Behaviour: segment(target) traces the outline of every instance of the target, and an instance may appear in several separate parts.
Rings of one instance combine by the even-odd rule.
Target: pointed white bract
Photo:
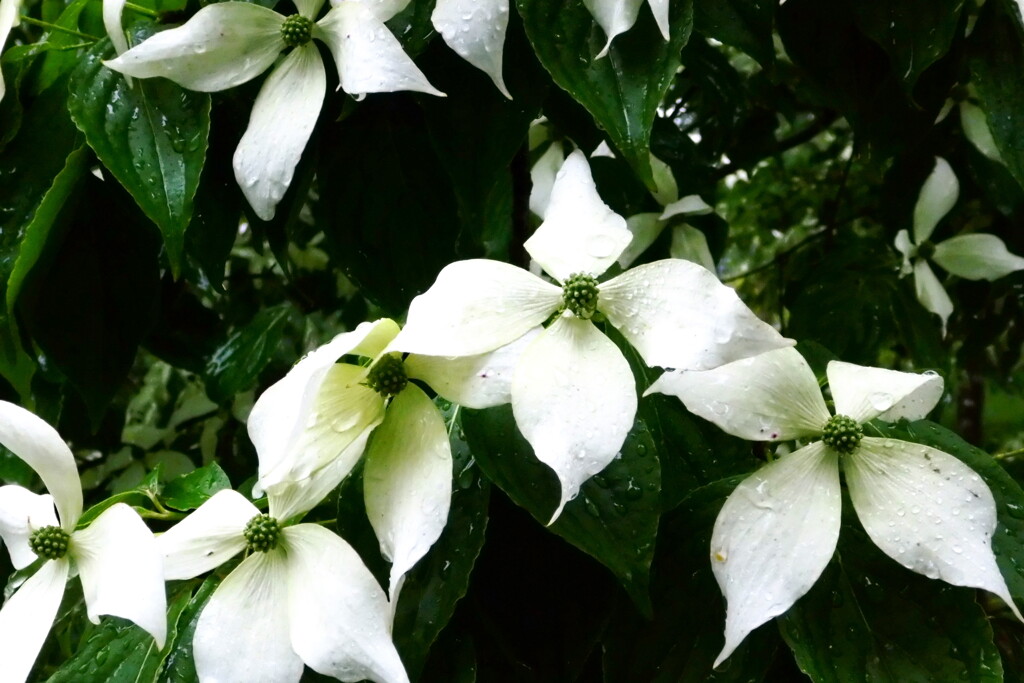
[[[614,38],[632,28],[638,17],[643,0],[584,0],[584,4],[604,31],[607,38],[607,42],[597,58],[606,57]],[[668,41],[670,34],[669,19],[669,0],[647,0],[663,38]]]
[[[913,242],[906,230],[900,230],[895,239],[895,247],[903,257],[902,275],[914,274],[917,298],[926,309],[940,316],[944,336],[948,319],[953,310],[953,303],[926,260],[930,259],[952,274],[970,280],[994,280],[1024,269],[1024,258],[1010,253],[1001,239],[991,234],[971,234],[955,236],[937,244],[929,242],[936,226],[955,204],[959,193],[959,183],[949,164],[938,156],[935,167],[922,186],[914,211]],[[982,112],[982,124],[987,130]]]
[[[566,160],[556,175],[540,228],[524,243],[529,255],[563,287],[508,264],[486,260],[457,261],[442,270],[432,288],[412,301],[406,326],[390,346],[396,350],[439,357],[475,356],[509,344],[548,320],[549,324],[523,351],[512,373],[511,401],[517,424],[541,461],[551,466],[559,478],[562,490],[555,518],[584,482],[609,464],[618,455],[637,412],[634,382],[623,354],[589,319],[600,314],[616,327],[649,365],[683,369],[708,368],[746,356],[793,345],[770,326],[757,319],[733,292],[702,267],[685,261],[667,260],[641,266],[601,284],[597,279],[618,260],[632,238],[625,221],[600,199],[585,155],[577,149]],[[579,291],[595,297],[585,310],[577,307]]]
[[[502,77],[503,55],[503,46],[508,23],[509,0],[438,0],[431,17],[432,25],[442,36],[446,44],[464,59],[488,75],[502,94],[511,99]]]
[[[52,624],[73,564],[78,570],[82,583],[86,609],[90,620],[97,624],[100,615],[114,615],[133,621],[153,636],[158,648],[162,648],[166,634],[166,602],[162,566],[154,538],[137,513],[122,503],[111,505],[83,529],[75,529],[82,514],[82,494],[73,454],[56,431],[47,423],[21,407],[0,400],[0,443],[31,466],[40,477],[51,495],[39,496],[17,486],[0,487],[0,535],[9,549],[14,566],[25,567],[38,559],[29,542],[31,534],[46,527],[58,527],[69,538],[65,555],[56,559],[44,559],[41,566],[0,609],[0,655],[5,681],[25,680]]]
[[[993,495],[978,475],[961,461],[937,449],[900,440],[859,436],[840,449],[824,429],[831,419],[812,371],[794,349],[782,349],[703,372],[666,373],[650,389],[678,396],[691,412],[709,420],[731,434],[753,440],[786,440],[794,438],[822,438],[767,465],[742,482],[728,498],[716,522],[711,545],[712,566],[727,601],[726,643],[715,665],[726,659],[752,630],[788,609],[813,586],[834,552],[839,530],[840,497],[839,466],[843,468],[853,506],[869,536],[882,551],[912,571],[953,584],[987,590],[1003,598],[1017,616],[1021,616],[997,567],[991,541],[997,524]],[[943,380],[934,373],[914,374],[832,361],[826,370],[837,413],[859,424],[872,419],[921,419],[939,402]]]
[[[105,64],[127,75],[143,78],[162,76],[192,90],[219,91],[245,83],[267,70],[289,45],[283,38],[286,17],[262,6],[241,2],[222,2],[203,7],[184,25],[155,35]],[[236,179],[258,218],[270,220],[288,187],[320,113],[326,87],[324,66],[317,48],[308,41],[295,47],[266,79],[254,105],[249,124],[233,159]],[[393,3],[365,3],[354,0],[341,2],[314,25],[324,0],[299,0],[295,6],[312,27],[310,37],[326,42],[335,61],[341,86],[347,93],[360,100],[366,93],[408,90],[444,95],[432,87],[383,23],[398,6]],[[105,17],[110,31],[115,22],[116,0],[106,0]]]

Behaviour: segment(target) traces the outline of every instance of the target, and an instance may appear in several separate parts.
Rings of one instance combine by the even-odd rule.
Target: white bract
[[[644,0],[583,0],[584,4],[604,31],[607,37],[607,42],[598,57],[604,57],[608,53],[613,39],[620,34],[628,30],[635,24]],[[660,31],[666,41],[670,38],[669,17],[669,0],[647,0]]]
[[[98,515],[85,529],[75,529],[82,514],[82,491],[73,455],[58,433],[47,423],[21,407],[0,400],[0,443],[17,455],[37,472],[51,495],[37,495],[17,485],[0,486],[0,535],[7,547],[14,567],[21,570],[40,559],[41,565],[0,609],[0,667],[3,681],[25,681],[55,618],[69,575],[76,569],[81,579],[88,617],[92,623],[99,623],[99,615],[113,615],[133,621],[153,636],[159,649],[163,647],[166,634],[166,602],[162,568],[154,537],[137,513],[124,503],[114,504]]]
[[[921,419],[936,405],[943,391],[943,380],[935,374],[913,374],[832,361],[826,369],[837,416],[831,417],[812,371],[796,349],[781,349],[704,372],[665,373],[649,390],[678,396],[691,412],[715,423],[728,433],[753,441],[815,439],[809,444],[774,461],[744,480],[728,498],[715,523],[711,544],[712,569],[727,601],[725,646],[714,665],[726,659],[752,630],[788,609],[814,585],[835,552],[840,528],[841,487],[838,468],[841,462],[853,507],[870,538],[882,551],[909,570],[956,585],[985,589],[1001,597],[1020,618],[992,552],[991,540],[996,528],[996,506],[989,488],[973,470],[956,458],[935,448],[895,439],[864,436],[860,424],[873,420]]]
[[[282,379],[261,395],[248,418],[248,431],[260,457],[260,486],[269,492],[302,500],[302,512],[311,508],[351,472],[365,451],[364,494],[367,513],[380,543],[382,553],[392,564],[389,594],[395,604],[403,575],[425,554],[440,535],[447,521],[451,495],[452,458],[446,425],[439,409],[411,379],[421,379],[444,397],[469,407],[483,408],[509,402],[511,365],[524,344],[513,345],[494,353],[469,358],[449,359],[412,355],[404,360],[386,348],[400,330],[392,320],[382,319],[342,334],[306,356]],[[346,355],[373,359],[365,366],[337,361]]]
[[[232,158],[236,179],[256,214],[263,220],[270,220],[291,182],[295,168],[315,126],[326,91],[326,77],[323,62],[312,38],[325,42],[335,60],[341,89],[358,99],[368,93],[410,90],[444,96],[428,82],[384,24],[397,10],[382,0],[343,0],[314,24],[324,0],[295,0],[300,13],[287,17],[254,3],[224,2],[205,6],[181,27],[161,32],[109,62],[107,66],[128,75],[144,78],[162,76],[192,90],[210,92],[228,89],[251,80],[269,68],[286,48],[293,48],[273,69],[257,95],[248,126]]]
[[[605,317],[632,345],[650,366],[705,369],[768,350],[793,344],[757,317],[707,270],[689,262],[669,259],[637,267],[601,284],[597,280],[616,260],[632,239],[624,220],[600,200],[584,153],[576,151],[567,158],[555,180],[543,223],[524,246],[533,259],[561,285],[555,285],[513,265],[482,259],[457,262],[444,267],[432,288],[411,302],[407,325],[391,345],[393,349],[436,356],[471,356],[488,352],[516,340],[553,316],[552,323],[525,348],[512,374],[511,401],[517,425],[541,461],[553,469],[561,482],[561,497],[552,522],[587,479],[604,469],[616,456],[634,422],[637,403],[635,381],[623,353],[590,320],[596,313]]]
[[[214,495],[187,518],[156,539],[163,556],[166,580],[188,579],[213,569],[245,549],[249,555],[221,582],[200,614],[192,644],[199,681],[221,683],[287,683],[300,681],[304,663],[317,672],[349,682],[367,679],[381,683],[405,683],[409,680],[391,638],[391,613],[387,598],[356,552],[337,535],[315,524],[286,525],[286,521],[313,507],[300,495],[269,493],[269,511],[265,515],[237,491],[223,490]]]
[[[434,27],[442,36],[446,44],[464,59],[488,75],[502,94],[512,99],[502,78],[503,58],[503,46],[507,29],[509,10],[509,0],[437,0],[431,19]]]
[[[1024,258],[1010,253],[1001,239],[994,235],[976,233],[956,236],[934,245],[929,240],[939,222],[952,208],[958,199],[959,183],[949,164],[942,157],[937,157],[935,166],[922,187],[914,210],[913,223],[913,242],[907,230],[900,230],[895,239],[895,247],[903,256],[902,276],[913,272],[917,297],[925,308],[941,317],[944,334],[948,319],[953,310],[953,303],[927,262],[930,259],[952,274],[970,280],[995,280],[1024,268]]]
[[[2,54],[4,45],[13,27],[18,26],[20,22],[19,16],[21,3],[20,0],[0,0],[0,54]],[[5,94],[5,84],[3,77],[2,70],[0,70],[0,100],[2,100]]]

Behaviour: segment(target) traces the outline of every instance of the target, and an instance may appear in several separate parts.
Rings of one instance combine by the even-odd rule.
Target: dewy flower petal
[[[635,381],[627,362],[618,348],[588,320],[561,316],[537,337],[523,353],[513,379],[512,406],[517,425],[534,450],[537,458],[554,470],[561,483],[561,500],[550,521],[557,519],[566,503],[575,497],[585,481],[605,468],[617,456],[633,423],[637,406]]]
[[[390,628],[391,612],[385,595],[356,552],[338,536],[316,525],[301,524],[282,530],[287,549],[288,618],[291,645],[306,664],[319,673],[350,682],[368,679],[381,683],[408,683],[408,678],[391,638]]]
[[[12,28],[18,24],[18,14],[20,10],[20,0],[0,0],[0,54],[2,54],[4,46]],[[0,70],[0,102],[4,97],[6,88],[3,77],[2,70]]]
[[[661,233],[667,224],[661,220],[658,213],[643,213],[633,215],[626,219],[627,228],[631,234],[631,240],[628,246],[619,256],[617,261],[622,268],[628,268],[646,249],[650,247]]]
[[[280,380],[267,389],[257,400],[248,418],[247,429],[259,457],[259,477],[264,480],[277,469],[286,474],[295,458],[309,448],[315,448],[323,454],[314,457],[321,463],[344,450],[361,431],[355,423],[350,430],[327,432],[331,425],[317,417],[317,403],[325,379],[329,372],[338,372],[334,365],[343,355],[352,354],[374,357],[397,334],[398,326],[388,318],[370,323],[362,323],[354,331],[343,333],[305,356]],[[339,384],[332,382],[330,404],[338,399]]]
[[[509,15],[509,0],[438,0],[431,17],[432,24],[442,36],[446,44],[461,57],[488,75],[502,94],[511,99],[502,77],[503,48]]]
[[[100,614],[116,616],[131,620],[152,635],[161,650],[166,636],[167,611],[162,563],[153,534],[134,510],[123,503],[117,503],[104,511],[86,528],[72,533],[69,554],[74,558],[80,574],[88,616],[93,623],[98,623]]]
[[[515,367],[528,344],[543,330],[537,327],[513,342],[488,353],[478,355],[449,358],[411,354],[405,359],[405,367],[409,377],[423,380],[441,396],[462,406],[475,409],[481,409],[509,403],[511,399],[511,383]]]
[[[600,58],[608,54],[613,38],[628,30],[635,24],[643,0],[584,0],[584,4],[604,31],[607,38],[605,46],[596,57]]]
[[[663,37],[667,42],[670,38],[669,9],[670,0],[648,0],[649,5],[656,22]]]
[[[564,162],[556,177],[542,224],[524,244],[524,248],[543,269],[562,283],[572,274],[583,273],[597,277],[610,267],[633,239],[624,219],[609,208],[599,196],[585,154],[577,149]]]
[[[849,416],[860,424],[880,416],[890,421],[905,417],[909,419],[922,419],[936,406],[943,393],[944,383],[942,377],[934,373],[911,373],[872,367],[867,367],[839,361],[830,361],[827,367],[827,374],[835,405],[836,414]]]
[[[241,494],[232,490],[223,490],[216,493],[188,516],[156,539],[158,549],[163,559],[164,579],[169,580],[188,579],[216,568],[246,548],[246,542],[243,533],[247,522],[261,512]]]
[[[942,321],[943,337],[945,334],[947,322],[954,308],[952,301],[928,264],[925,260],[918,260],[913,267],[916,295],[921,304],[928,310],[940,316]]]
[[[548,148],[530,169],[531,187],[529,202],[530,211],[543,219],[550,203],[551,192],[556,176],[564,161],[564,154],[561,141],[553,141]]]
[[[44,563],[0,608],[0,656],[4,683],[14,683],[26,680],[51,628],[61,602],[71,565],[65,558]]]
[[[0,401],[0,443],[29,465],[39,475],[55,503],[59,515],[61,528],[68,532],[73,531],[82,512],[82,491],[74,456],[59,434],[46,422],[29,411],[9,402]]]
[[[288,612],[288,568],[285,553],[277,551],[253,553],[221,582],[200,614],[193,640],[193,649],[197,674],[200,680],[221,683],[298,683],[303,671],[303,662],[291,646]]]
[[[29,546],[29,537],[34,530],[47,526],[57,526],[58,522],[54,509],[53,498],[48,494],[39,495],[17,485],[0,486],[0,536],[7,547],[14,569],[21,569],[30,565],[38,558]]]
[[[995,280],[1020,270],[1024,270],[1024,258],[1010,253],[1002,240],[995,235],[978,233],[956,236],[937,244],[932,259],[936,263],[952,274],[969,280]]]
[[[984,155],[995,162],[1005,164],[987,122],[987,117],[984,111],[979,107],[964,99],[959,106],[960,118],[963,131],[968,140]]]
[[[818,441],[765,466],[743,481],[729,497],[716,520],[711,540],[711,559],[713,571],[727,602],[725,645],[715,662],[715,667],[729,656],[746,636],[757,627],[787,610],[814,585],[834,553],[840,530],[841,492],[836,454]]]
[[[116,54],[120,55],[127,51],[129,47],[128,43],[122,23],[122,16],[123,10],[126,0],[103,0],[102,7],[102,14],[104,27],[115,49]]]
[[[903,262],[901,266],[900,273],[901,277],[910,274],[913,270],[911,262],[911,258],[915,248],[910,239],[908,231],[904,229],[899,231],[896,236],[894,243],[895,248],[903,256]]]
[[[983,589],[1002,597],[1018,618],[1024,621],[997,566],[990,542],[997,525],[995,503],[989,488],[973,470],[949,454],[927,446],[898,440],[864,437],[857,451],[844,459],[844,468],[850,496],[859,518],[872,541],[889,556],[912,571],[956,585]]]
[[[366,513],[380,543],[382,555],[392,563],[389,593],[392,602],[396,601],[396,589],[399,579],[420,560],[439,537],[447,522],[451,497],[452,457],[446,425],[437,407],[416,385],[410,384],[392,400],[383,423],[376,429],[366,455],[363,476]]]
[[[209,92],[227,89],[249,81],[271,66],[285,46],[280,32],[284,17],[276,12],[256,4],[241,2],[225,2],[206,5],[182,26],[158,33],[117,58],[104,63],[110,68],[125,74],[142,78],[163,76],[189,89]]]
[[[687,224],[673,225],[669,253],[671,258],[687,260],[698,264],[713,274],[717,271],[705,234],[701,231]]]
[[[414,299],[410,305],[407,324],[391,345],[392,349],[433,356],[469,356],[489,352],[514,341],[544,321],[559,308],[562,302],[562,290],[520,268],[497,261],[474,259],[454,262],[444,268],[428,291]]]
[[[774,328],[757,318],[739,298],[734,290],[724,285],[708,270],[691,262],[679,260],[663,260],[633,268],[600,286],[598,308],[637,350],[648,365],[679,369],[706,369],[763,352],[793,345],[793,341],[782,337]]]
[[[801,355],[794,348],[784,348],[726,364],[709,371],[665,372],[644,394],[655,392],[677,396],[692,413],[712,422],[728,433],[752,441],[779,441],[818,435],[830,416],[814,374]]]
[[[323,63],[316,46],[310,43],[296,48],[277,66],[264,83],[253,106],[248,126],[234,154],[233,164],[236,180],[256,214],[263,220],[272,220],[278,204],[290,185],[295,170],[317,121],[326,91],[326,77]]]
[[[913,215],[913,228],[914,240],[918,245],[929,239],[939,221],[950,211],[957,201],[959,190],[958,180],[947,161],[940,157],[936,157],[935,166],[923,185],[920,191]]]
[[[322,40],[328,45],[336,63],[341,89],[357,99],[368,93],[403,91],[416,91],[441,96],[445,95],[433,87],[424,75],[403,50],[400,43],[380,20],[362,2],[347,0],[335,6],[314,28],[314,36]]]
[[[338,6],[344,3],[351,2],[358,2],[364,5],[379,21],[384,22],[388,21],[402,11],[410,4],[411,0],[331,0],[332,6]]]

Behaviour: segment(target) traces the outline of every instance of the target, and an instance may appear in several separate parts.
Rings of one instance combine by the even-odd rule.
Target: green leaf
[[[449,516],[443,533],[427,554],[407,575],[400,595],[395,618],[395,642],[408,672],[414,680],[426,661],[435,640],[451,618],[457,603],[467,592],[471,574],[484,542],[488,519],[490,483],[481,476],[457,419],[459,408],[443,401],[442,406],[449,432],[453,458],[453,491]]]
[[[207,394],[213,402],[222,403],[230,400],[238,393],[249,388],[269,362],[280,344],[289,315],[292,309],[289,303],[261,310],[248,324],[232,333],[210,358],[205,373]]]
[[[323,148],[332,152],[321,155],[317,173],[321,196],[314,210],[318,224],[324,228],[325,244],[333,260],[362,291],[363,295],[382,308],[384,313],[397,316],[403,313],[414,296],[426,290],[443,267],[458,257],[456,250],[459,228],[457,201],[443,165],[431,143],[423,112],[411,96],[399,93],[378,99],[370,98],[340,125],[326,127],[322,140]]]
[[[666,42],[661,35],[649,10],[645,6],[632,29],[616,38],[607,56],[600,59],[595,58],[607,39],[580,0],[516,0],[528,36],[540,61],[557,83],[583,105],[606,132],[614,146],[648,187],[655,189],[649,157],[651,130],[659,106],[681,64],[680,51],[687,42],[693,25],[693,6],[691,0],[675,0],[670,7],[671,39]]]
[[[1024,491],[999,463],[983,451],[970,445],[956,434],[930,421],[922,420],[910,423],[903,421],[891,425],[875,422],[868,427],[866,433],[871,434],[872,430],[884,436],[927,445],[946,452],[962,461],[977,473],[986,482],[995,498],[998,524],[992,540],[993,549],[999,567],[1012,595],[1019,604],[1024,605]]]
[[[861,31],[880,46],[888,54],[893,71],[901,79],[908,90],[912,89],[919,77],[925,70],[948,52],[960,28],[960,16],[965,0],[888,0],[884,2],[863,2],[852,0],[849,4],[856,22]]]
[[[1020,80],[1020,74],[1024,72],[1024,45],[1020,28],[1014,17],[1010,16],[1001,2],[986,3],[971,36],[969,64],[973,83],[976,87],[981,107],[985,112],[988,125],[1004,162],[1018,182],[1024,185],[1024,136],[1020,135],[1024,127],[1024,85]]]
[[[199,468],[189,473],[170,481],[164,486],[161,496],[162,502],[166,505],[177,510],[186,511],[196,509],[217,492],[231,487],[229,479],[218,463],[214,462],[207,466]]]
[[[88,683],[102,681],[106,683],[138,683],[155,680],[170,646],[161,652],[151,636],[141,628],[128,620],[116,617],[104,616],[88,638],[64,664],[48,679],[49,683]],[[179,590],[171,595],[168,604],[168,620],[173,625],[189,603],[191,590]]]
[[[648,593],[649,573],[660,514],[661,471],[659,457],[647,426],[639,419],[627,437],[621,456],[583,485],[577,498],[566,505],[561,516],[549,529],[604,564],[623,585],[640,610],[648,613],[652,607]],[[462,423],[474,456],[484,474],[515,502],[543,524],[547,524],[559,501],[559,484],[553,471],[536,459],[531,448],[516,426],[510,405],[479,411],[463,409]]]
[[[414,2],[409,2],[403,10],[386,22],[387,27],[402,44],[403,50],[413,58],[418,57],[426,48],[435,34],[431,21],[431,15],[435,6],[435,0],[418,0]]]
[[[190,599],[187,604],[180,612],[177,620],[169,620],[174,625],[169,637],[164,664],[158,680],[162,683],[195,683],[198,679],[195,669],[192,644],[200,614],[223,578],[218,571],[206,578],[194,593],[189,592]],[[189,582],[189,586],[195,582]]]
[[[46,263],[36,266],[19,299],[17,311],[25,328],[53,366],[72,384],[83,399],[94,428],[98,425],[106,408],[132,367],[139,344],[155,321],[159,289],[159,236],[118,185],[85,175],[75,199],[66,204],[60,220],[66,222],[62,240]]]
[[[772,34],[776,4],[773,0],[694,0],[694,18],[695,28],[701,33],[745,52],[767,68],[773,65],[775,60],[775,51]]]
[[[723,645],[725,617],[724,601],[712,572],[708,555],[713,524],[726,498],[743,477],[733,477],[696,489],[673,511],[662,516],[652,574],[651,594],[654,608],[653,619],[644,619],[626,603],[619,605],[602,640],[605,683],[626,683],[637,681],[656,683],[701,683],[708,681],[745,683],[762,680],[781,641],[774,629],[761,629],[751,634],[724,664],[714,671],[711,667]]]
[[[210,122],[210,95],[186,90],[165,78],[135,79],[130,87],[121,74],[105,67],[100,60],[115,56],[108,40],[103,40],[89,50],[72,76],[68,104],[72,117],[101,161],[129,192],[146,215],[161,229],[174,275],[180,271],[184,248],[184,233],[191,219],[193,202],[205,160]],[[148,31],[140,34],[137,39],[148,37]]]
[[[82,528],[94,520],[103,512],[117,503],[123,503],[131,505],[145,505],[161,492],[162,486],[160,482],[160,465],[151,470],[142,481],[133,489],[118,493],[86,510],[81,517],[78,523],[78,528]]]
[[[792,650],[801,669],[817,683],[848,683],[867,681],[882,683],[903,683],[907,681],[970,681],[981,683],[1002,681],[1002,666],[987,617],[975,600],[975,590],[952,586],[910,572],[879,551],[862,530],[852,525],[844,525],[836,556],[811,590],[778,621],[783,635]]]

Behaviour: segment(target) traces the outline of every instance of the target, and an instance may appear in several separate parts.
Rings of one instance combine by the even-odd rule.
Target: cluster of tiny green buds
[[[930,259],[933,255],[935,251],[935,245],[931,242],[926,240],[922,242],[917,246],[916,253],[919,258],[924,259]]]
[[[290,47],[298,47],[309,43],[312,37],[313,21],[307,17],[297,14],[287,17],[284,21],[281,28],[281,36],[286,45]]]
[[[266,514],[260,514],[253,517],[247,524],[243,532],[247,543],[247,547],[249,551],[267,552],[277,547],[280,536],[280,527],[276,519]]]
[[[576,273],[569,276],[563,284],[563,302],[564,308],[570,311],[577,317],[583,319],[589,319],[593,317],[597,309],[598,295],[598,280],[592,276],[584,273]]]
[[[67,552],[70,538],[67,532],[57,526],[45,526],[31,533],[29,540],[30,549],[39,557],[52,560],[63,558]]]
[[[860,425],[850,417],[843,415],[835,415],[824,425],[822,439],[826,445],[842,454],[849,454],[855,450],[863,436],[863,431]]]
[[[390,398],[401,392],[409,382],[400,354],[394,353],[381,357],[373,366],[368,373],[365,384],[385,398]]]

